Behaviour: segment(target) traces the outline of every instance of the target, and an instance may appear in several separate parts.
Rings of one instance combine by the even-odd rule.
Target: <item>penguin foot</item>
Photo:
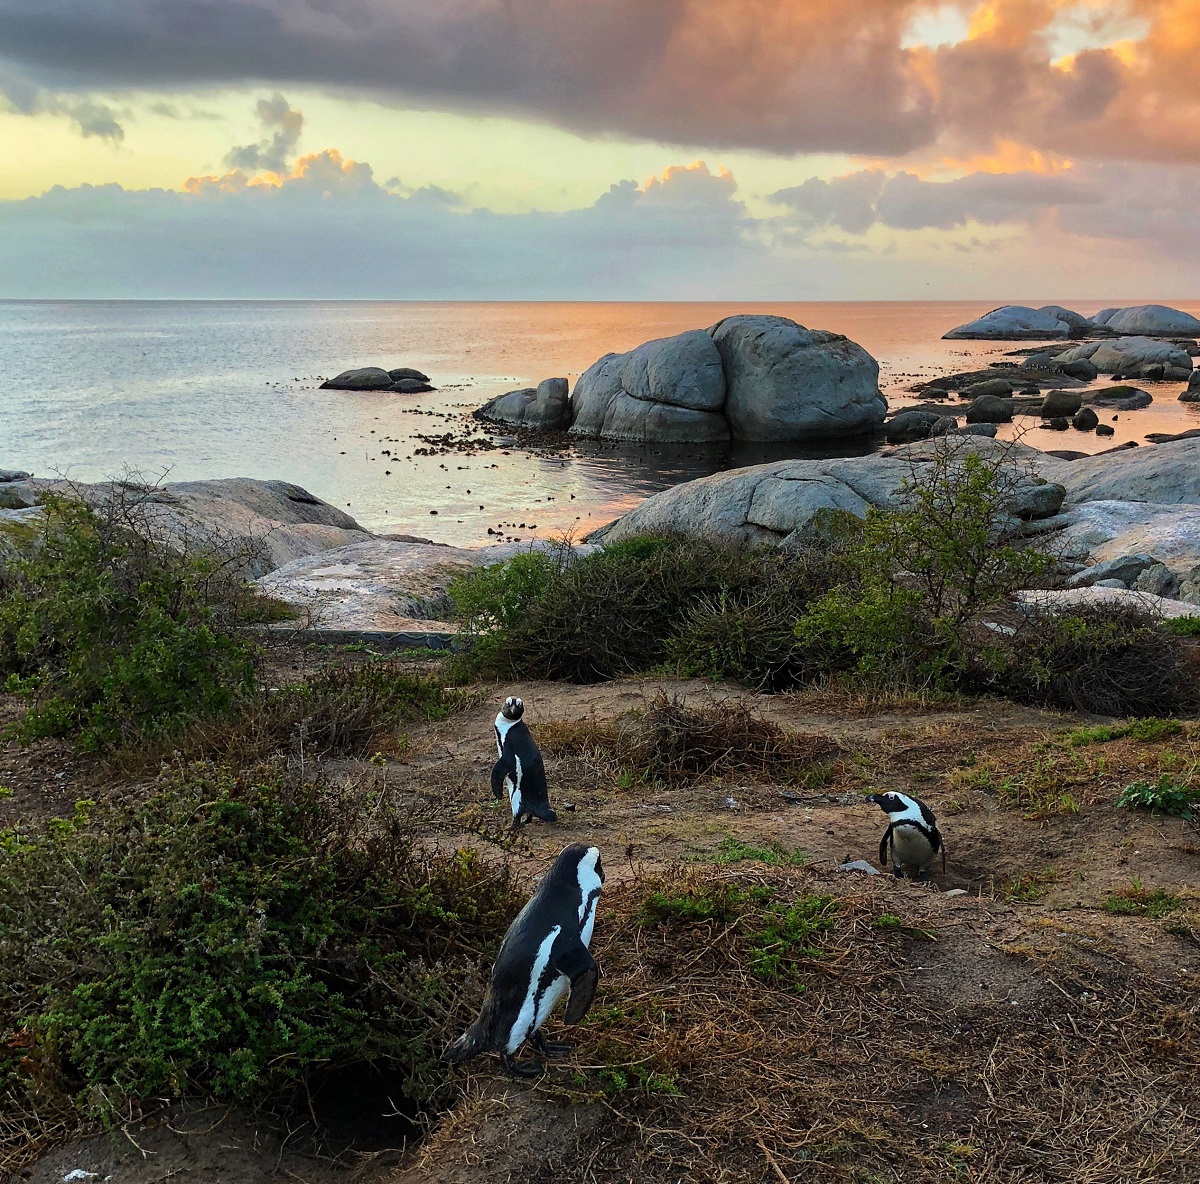
[[[532,1078],[541,1076],[546,1070],[540,1061],[533,1060],[524,1062],[517,1061],[511,1054],[501,1053],[501,1061],[505,1069],[514,1076],[525,1078]]]
[[[893,874],[895,878],[903,878],[903,871],[901,867],[897,865],[893,865]]]
[[[568,1056],[574,1051],[574,1045],[567,1043],[546,1041],[538,1032],[530,1039],[530,1043],[536,1052],[543,1056],[550,1057]]]

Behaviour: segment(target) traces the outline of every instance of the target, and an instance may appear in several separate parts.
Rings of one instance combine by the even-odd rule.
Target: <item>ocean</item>
[[[417,437],[463,430],[462,416],[495,395],[557,375],[573,380],[600,356],[740,313],[763,311],[848,335],[880,360],[883,391],[893,405],[917,401],[903,389],[922,378],[985,365],[1022,343],[945,342],[941,333],[995,306],[981,302],[731,303],[577,303],[130,301],[0,301],[0,466],[89,481],[135,473],[146,479],[170,481],[237,476],[286,479],[345,509],[371,530],[410,533],[472,547],[504,537],[585,533],[664,487],[714,471],[786,456],[859,454],[880,446],[880,440],[808,447],[743,445],[714,451],[583,443],[566,453],[531,454],[506,446],[474,454],[439,451]],[[1025,440],[1040,446],[1093,451],[1153,432],[1200,427],[1200,406],[1177,403],[1180,384],[1143,384],[1156,397],[1154,407],[1120,416],[1115,438],[1031,429]],[[421,396],[318,390],[322,378],[364,365],[415,367],[429,374],[439,390]]]

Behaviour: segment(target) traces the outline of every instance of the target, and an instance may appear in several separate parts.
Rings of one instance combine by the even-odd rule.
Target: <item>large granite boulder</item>
[[[1068,338],[1076,332],[1074,324],[1060,316],[1056,306],[1035,309],[1027,306],[1010,305],[995,309],[972,321],[956,327],[945,333],[943,339],[1030,340]]]
[[[790,460],[724,472],[681,484],[651,497],[622,518],[595,533],[591,539],[607,543],[649,532],[667,531],[746,542],[788,542],[800,539],[821,511],[842,510],[864,517],[871,506],[885,508],[901,505],[910,482],[919,480],[923,466],[931,462],[935,448],[947,446],[926,441],[876,455],[822,460]],[[1031,475],[1020,479],[1014,489],[1009,511],[1017,518],[1034,519],[1053,515],[1063,502],[1064,487]],[[1045,455],[1020,445],[1002,444],[985,437],[949,436],[956,453],[978,452],[993,456],[998,449],[1024,463]]]
[[[1061,364],[1079,359],[1087,359],[1102,373],[1107,373],[1119,378],[1163,379],[1169,380],[1188,379],[1192,371],[1192,361],[1187,351],[1169,342],[1158,341],[1144,336],[1131,336],[1080,345],[1060,354],[1056,360]]]
[[[535,388],[525,388],[498,396],[474,412],[475,418],[508,426],[538,430],[562,430],[570,425],[570,409],[568,399],[568,383],[566,378],[545,379]]]
[[[345,371],[321,384],[321,389],[334,389],[356,391],[388,390],[398,379],[394,379],[388,371],[378,367],[363,367]],[[400,378],[411,377],[402,374]]]
[[[939,415],[935,412],[915,409],[901,411],[885,424],[885,438],[888,443],[908,443],[946,434],[951,429],[956,426],[956,420],[952,417]]]
[[[1019,603],[1039,613],[1074,611],[1084,607],[1101,606],[1115,608],[1132,608],[1148,615],[1167,619],[1200,616],[1200,607],[1177,600],[1172,600],[1146,592],[1116,587],[1092,586],[1083,588],[1021,591],[1016,594]]]
[[[727,391],[724,411],[733,439],[778,441],[834,438],[866,434],[878,429],[888,408],[878,389],[878,363],[861,347],[841,334],[807,329],[785,318],[757,315],[727,317],[709,330],[721,356]]]
[[[1200,369],[1195,369],[1189,378],[1187,388],[1178,396],[1179,401],[1188,402],[1200,402]]]
[[[1083,336],[1093,331],[1095,326],[1092,320],[1077,312],[1055,305],[1040,306],[1037,311],[1056,318],[1070,327],[1073,336]]]
[[[582,373],[570,398],[571,432],[581,436],[641,441],[715,442],[729,439],[729,426],[720,411],[725,401],[725,383],[720,355],[708,331],[697,330],[645,343],[624,354],[608,354]]]
[[[581,436],[642,441],[718,442],[731,439],[785,441],[814,440],[862,435],[880,429],[887,407],[878,389],[878,364],[860,347],[840,334],[809,330],[783,317],[734,315],[711,327],[645,343],[624,354],[608,354],[588,369],[577,382],[570,401],[572,432]]]
[[[1169,505],[1200,505],[1200,439],[1193,438],[1087,458],[1072,462],[1039,462],[1038,468],[1042,475],[1066,485],[1068,506],[1076,506],[1083,502],[1106,501],[1141,502]]]
[[[1129,335],[1172,336],[1183,336],[1194,337],[1200,334],[1200,321],[1190,314],[1162,305],[1153,304],[1100,310],[1092,319],[1093,323],[1114,332]]]
[[[137,507],[136,511],[154,537],[166,545],[190,549],[218,549],[245,578],[258,577],[298,558],[372,537],[353,518],[298,486],[282,481],[235,478],[171,483],[156,487],[127,482],[86,484],[38,478],[13,483],[7,488],[20,493],[26,505],[35,505],[46,491],[80,499],[99,509],[119,499]]]

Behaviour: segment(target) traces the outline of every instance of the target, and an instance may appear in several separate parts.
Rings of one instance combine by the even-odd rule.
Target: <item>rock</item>
[[[870,355],[841,335],[809,330],[783,317],[734,315],[710,328],[646,343],[625,354],[609,354],[582,374],[570,399],[572,434],[593,437],[654,441],[716,442],[730,439],[788,441],[854,436],[877,430],[882,424],[887,404],[878,391],[878,365]]]
[[[564,430],[570,426],[570,408],[568,398],[568,383],[566,378],[550,378],[542,381],[537,387],[513,391],[496,397],[474,412],[474,416],[481,420],[537,430]]]
[[[1098,436],[1111,436],[1115,435],[1115,429],[1108,425],[1102,424],[1098,424],[1095,430]]]
[[[1094,587],[1100,587],[1125,589],[1129,586],[1120,579],[1111,578],[1095,581]]]
[[[1135,590],[1165,597],[1172,597],[1179,587],[1180,581],[1167,566],[1161,563],[1154,563],[1143,571],[1133,582],[1132,586]]]
[[[591,540],[609,543],[644,533],[662,530],[742,542],[782,542],[789,545],[804,541],[815,517],[823,511],[842,510],[863,517],[871,506],[885,508],[903,504],[906,486],[945,444],[928,441],[902,446],[878,455],[816,460],[788,460],[723,472],[679,485],[648,498],[622,518],[591,535]],[[1016,482],[1009,510],[1017,520],[1055,514],[1061,505],[1066,491],[1060,482],[1028,478]],[[976,437],[947,436],[956,456],[976,452],[992,456],[996,450],[1030,463],[1034,457],[1045,457],[1037,450]]]
[[[1128,336],[1110,340],[1087,343],[1073,348],[1060,355],[1056,360],[1060,365],[1080,359],[1087,359],[1102,373],[1110,373],[1115,377],[1157,379],[1188,378],[1192,370],[1192,361],[1187,352],[1170,342],[1157,341],[1143,336]]]
[[[980,436],[994,438],[997,434],[997,426],[993,423],[979,423],[969,423],[962,427],[950,429],[949,435]]]
[[[1134,410],[1143,408],[1152,404],[1153,400],[1151,395],[1143,389],[1128,385],[1118,385],[1093,392],[1088,392],[1084,397],[1088,404],[1102,409],[1125,410]]]
[[[429,376],[418,370],[410,368],[402,367],[389,370],[388,372],[389,377],[394,383],[406,379],[411,379],[425,383],[431,382]]]
[[[1086,432],[1092,431],[1098,426],[1099,420],[1095,412],[1090,408],[1082,408],[1072,417],[1072,426],[1077,430]]]
[[[293,560],[372,537],[353,518],[296,485],[281,481],[234,478],[171,483],[157,488],[115,483],[79,484],[56,480],[32,479],[24,485],[36,496],[48,491],[79,498],[101,508],[118,496],[133,494],[142,502],[143,513],[154,536],[165,544],[185,549],[214,547],[233,560],[233,569],[246,578],[254,579]]]
[[[1154,563],[1164,564],[1181,579],[1200,562],[1200,506],[1102,500],[1083,503],[1065,510],[1049,523],[1058,527],[1055,533],[1055,549],[1063,557],[1084,560],[1088,563],[1086,583],[1113,576],[1131,584],[1143,570]],[[1113,569],[1097,572],[1091,569],[1101,564],[1128,562],[1131,556],[1146,560],[1134,573]]]
[[[344,632],[453,631],[456,627],[447,624],[451,607],[446,587],[454,577],[477,566],[475,553],[458,548],[416,544],[373,538],[298,559],[258,579],[259,589],[302,610],[304,628]]]
[[[1200,504],[1200,440],[1190,439],[1131,450],[1116,455],[1098,456],[1071,464],[1062,475],[1040,468],[1044,474],[1067,484],[1069,505],[1087,501],[1113,500],[1167,504]]]
[[[1150,554],[1124,554],[1097,563],[1078,572],[1067,579],[1066,586],[1072,588],[1091,586],[1103,580],[1117,580],[1126,585],[1130,585],[1147,569],[1159,562]]]
[[[321,384],[321,389],[335,389],[356,391],[385,390],[391,387],[394,381],[389,372],[378,367],[364,367],[345,371],[333,378]]]
[[[968,890],[957,888],[948,890],[942,894],[944,898],[952,898],[965,896],[969,895]]]
[[[1011,399],[1005,399],[990,395],[982,395],[971,403],[966,412],[967,424],[980,423],[993,424],[1011,422],[1014,412],[1014,407]]]
[[[1073,416],[1080,408],[1082,404],[1082,396],[1077,393],[1060,390],[1052,390],[1045,397],[1040,410],[1041,418],[1053,419]]]
[[[1144,438],[1153,443],[1165,443],[1196,438],[1200,437],[1200,429],[1191,429],[1178,433],[1147,433]]]
[[[888,406],[878,389],[878,363],[863,348],[840,334],[807,329],[785,318],[759,315],[741,315],[724,318],[710,329],[723,366],[727,391],[724,410],[732,439],[786,441],[834,438],[866,434],[880,429]]]
[[[1064,417],[1055,417],[1043,422],[1041,426],[1047,429],[1057,431],[1066,431],[1070,425],[1069,420]]]
[[[995,309],[975,320],[959,326],[944,334],[943,339],[966,339],[1021,340],[1066,338],[1072,335],[1072,326],[1054,314],[1025,306],[1011,305]]]
[[[858,872],[870,875],[877,875],[881,874],[878,869],[866,861],[860,859],[838,865],[835,869],[838,872],[850,873],[851,872]]]
[[[1011,394],[1013,390],[1013,384],[1006,379],[990,379],[971,384],[961,391],[962,397],[973,400],[984,396],[994,396],[1004,398]]]
[[[406,377],[393,382],[387,389],[394,392],[407,394],[427,392],[437,389],[425,381]]]
[[[577,381],[569,403],[573,435],[610,439],[712,442],[729,440],[729,427],[721,412],[726,394],[720,355],[707,331],[697,330],[674,337],[648,342],[625,354],[609,354],[588,368]]]
[[[1021,591],[1017,593],[1017,601],[1026,607],[1043,612],[1059,612],[1092,605],[1118,606],[1137,609],[1153,617],[1172,618],[1200,616],[1200,607],[1176,600],[1167,599],[1148,593],[1122,588],[1093,586],[1073,589]]]
[[[449,583],[459,574],[536,550],[556,550],[556,544],[509,544],[473,550],[441,545],[373,537],[344,547],[301,558],[257,580],[259,589],[298,608],[303,616],[299,624],[309,636],[334,635],[425,635],[435,638],[458,631],[448,620],[451,608],[447,591]],[[579,556],[594,551],[592,547],[577,547],[574,553]],[[297,629],[297,622],[288,622],[286,629]]]
[[[1046,455],[1069,461],[1084,459],[1090,455],[1089,453],[1066,449],[1045,449]]]
[[[1182,575],[1179,590],[1177,594],[1177,598],[1192,604],[1200,605],[1200,563],[1190,569]]]
[[[1070,327],[1073,336],[1085,336],[1095,328],[1090,319],[1077,312],[1055,305],[1040,306],[1037,311],[1057,319]]]
[[[1179,396],[1179,401],[1188,402],[1200,402],[1200,369],[1194,369],[1189,379],[1187,388]]]
[[[934,413],[918,410],[906,410],[900,412],[885,424],[885,438],[888,443],[907,443],[928,438],[933,435],[945,434],[949,427],[955,424],[954,420]]]
[[[1122,308],[1103,310],[1093,318],[1093,322],[1117,333],[1135,335],[1164,336],[1200,336],[1200,320],[1184,312],[1162,305],[1142,305]]]
[[[1056,362],[1056,368],[1062,373],[1081,381],[1089,382],[1095,379],[1099,372],[1097,368],[1090,360],[1082,358],[1064,362]]]
[[[0,484],[28,479],[32,474],[21,470],[0,469]]]

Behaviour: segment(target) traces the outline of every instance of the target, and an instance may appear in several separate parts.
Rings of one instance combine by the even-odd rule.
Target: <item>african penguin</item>
[[[598,899],[605,878],[599,848],[573,844],[565,848],[506,933],[493,969],[479,1017],[466,1033],[447,1048],[441,1059],[451,1064],[459,1064],[483,1052],[498,1052],[506,1069],[519,1076],[535,1076],[544,1070],[540,1061],[518,1063],[513,1057],[527,1039],[536,1052],[549,1057],[570,1051],[569,1046],[547,1043],[538,1030],[569,990],[570,996],[564,1019],[574,1025],[585,1016],[595,996],[599,970],[588,949],[593,930]]]
[[[941,851],[943,874],[946,866],[945,848],[933,811],[918,799],[896,792],[868,795],[866,800],[876,804],[889,816],[889,824],[881,840],[879,851],[879,864],[886,866],[890,843],[893,872],[896,877],[902,877],[904,865],[914,869],[917,875],[923,875],[933,862],[936,854]]]
[[[524,704],[520,698],[508,697],[494,722],[499,758],[491,772],[492,794],[502,800],[506,791],[510,802],[514,830],[523,820],[536,817],[545,822],[557,822],[557,815],[549,804],[544,764],[539,750],[523,718]]]

